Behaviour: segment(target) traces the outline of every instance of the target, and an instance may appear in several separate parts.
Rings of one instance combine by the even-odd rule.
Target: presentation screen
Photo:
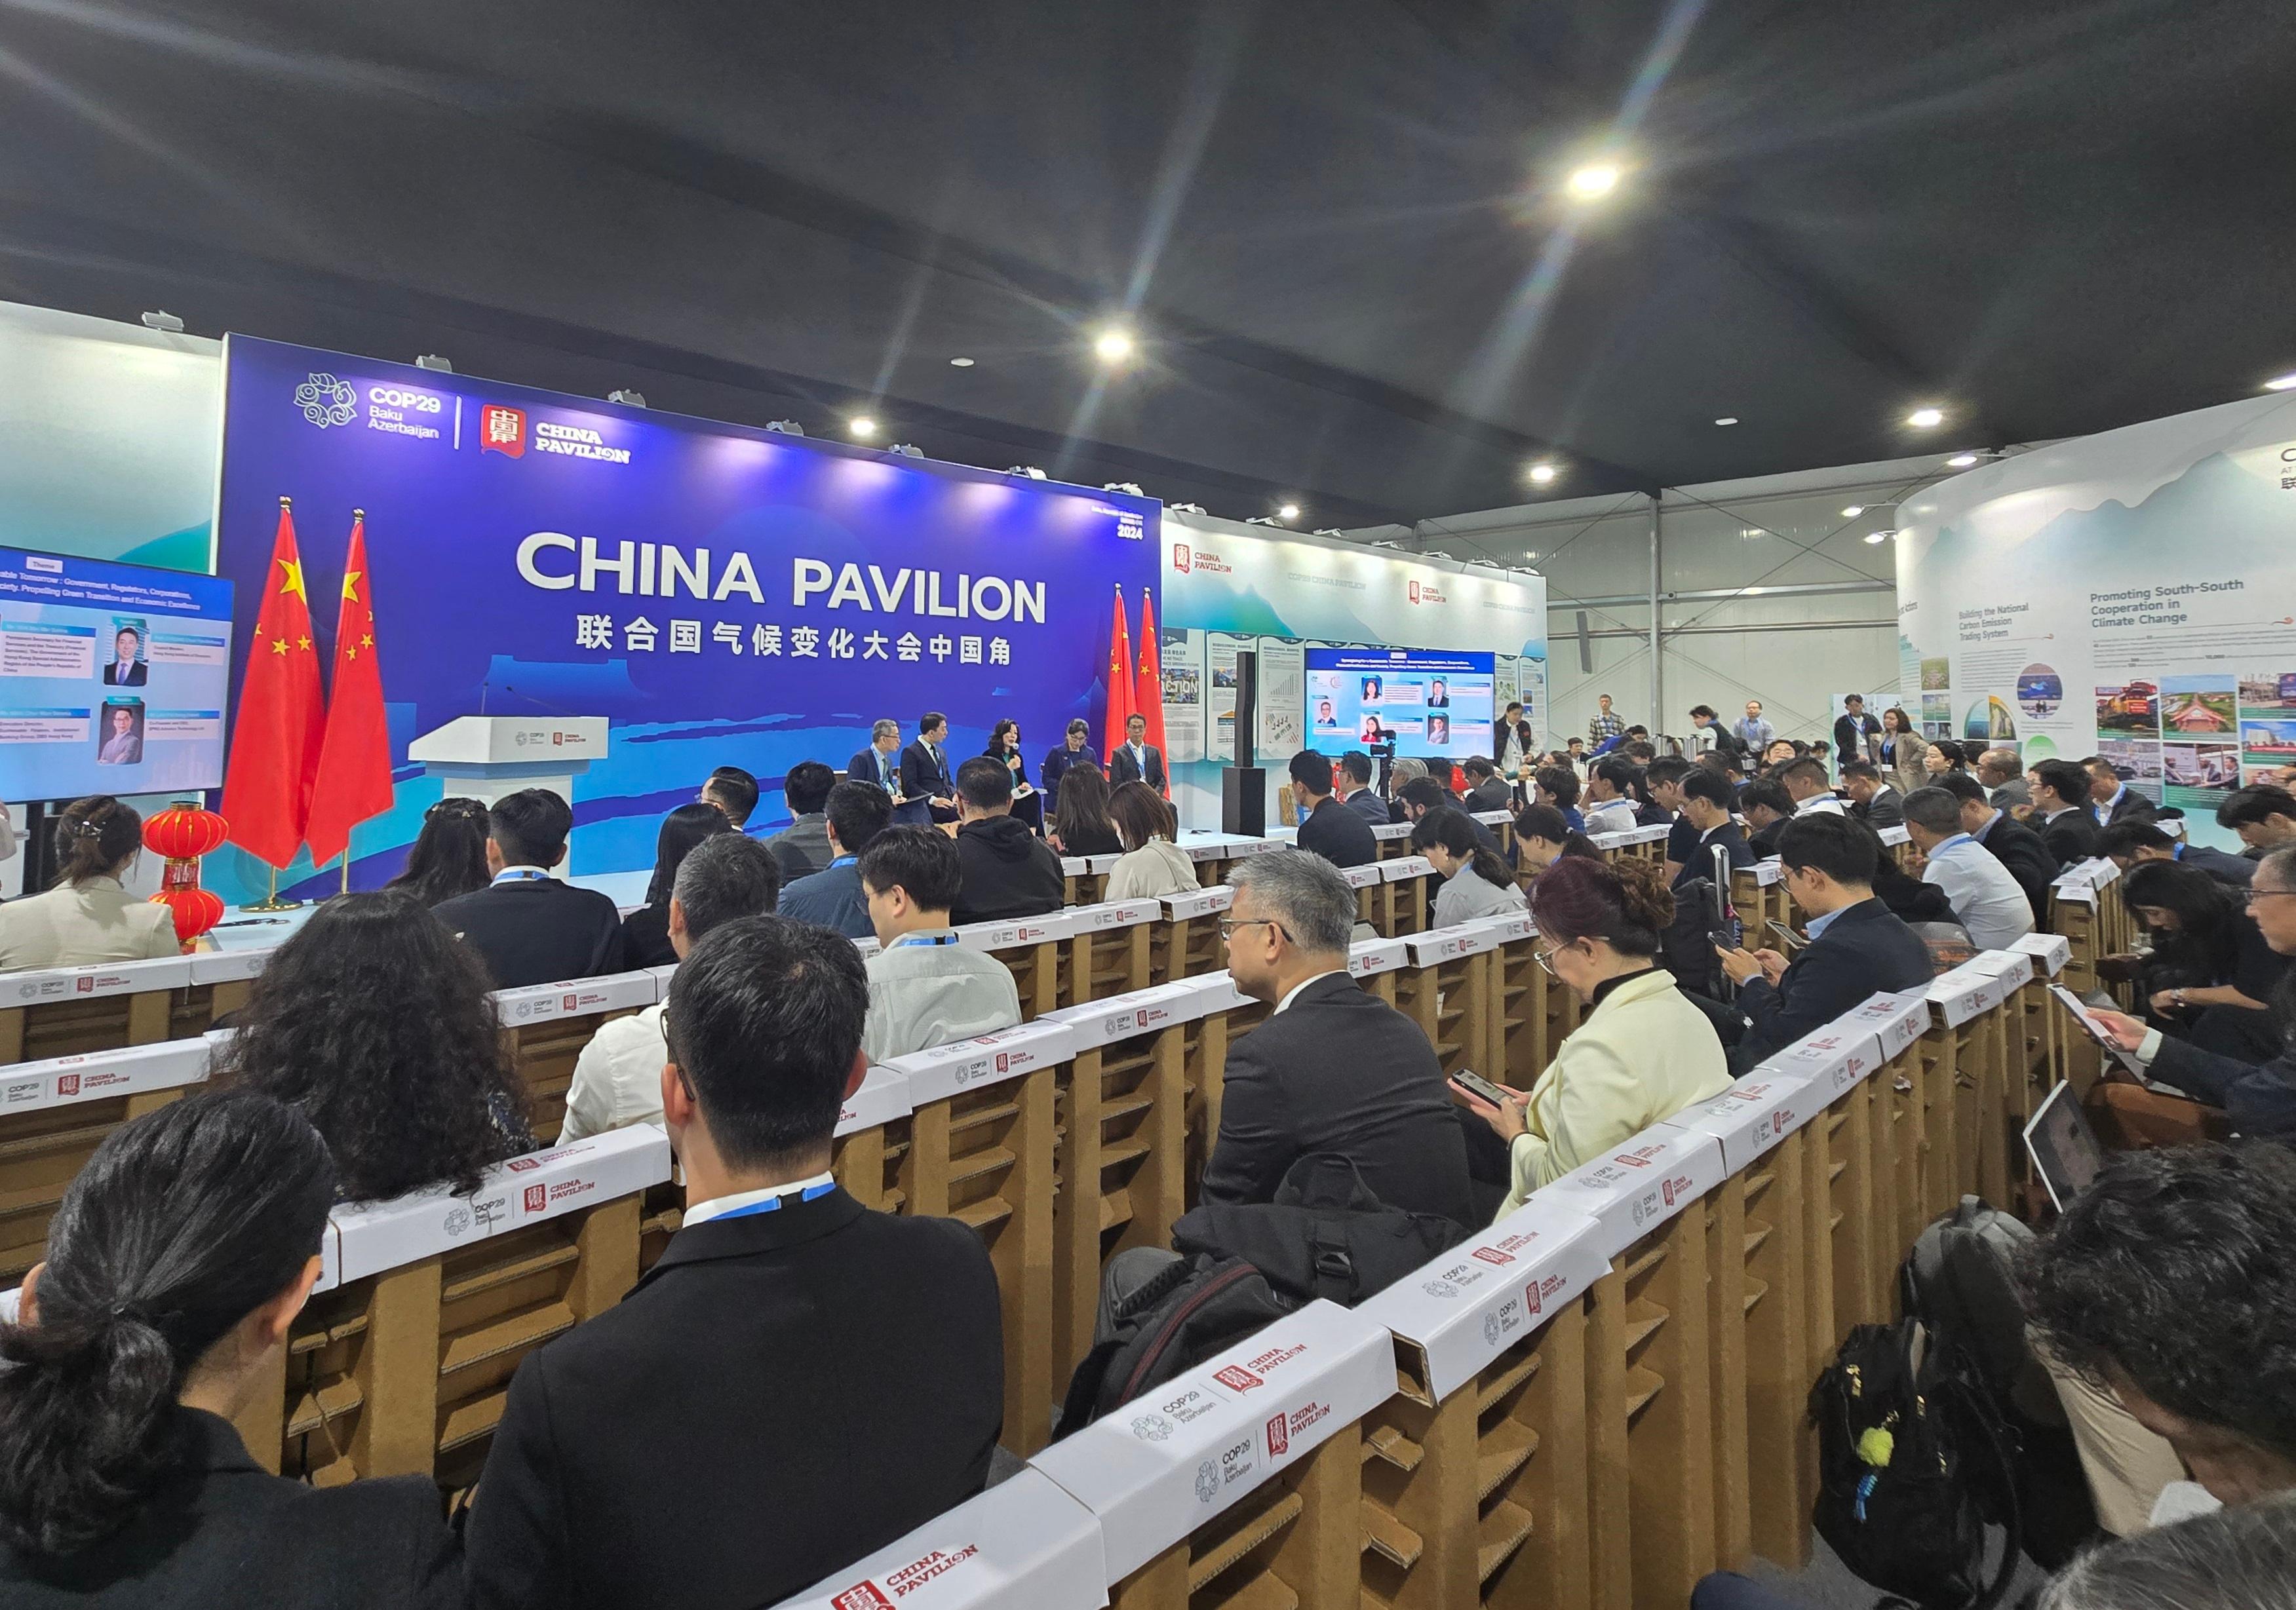
[[[220,787],[224,764],[224,718],[230,660],[233,585],[229,581],[190,573],[0,547],[0,798],[44,801]]]
[[[1311,747],[1333,754],[1392,741],[1395,756],[1462,760],[1490,751],[1494,728],[1495,656],[1490,653],[1455,653],[1414,649],[1309,649],[1306,657],[1307,722]]]

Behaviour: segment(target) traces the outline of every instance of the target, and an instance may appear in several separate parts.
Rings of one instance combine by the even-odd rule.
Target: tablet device
[[[2052,993],[2072,1017],[2085,1034],[2103,1048],[2117,1065],[2138,1081],[2149,1083],[2144,1067],[2131,1052],[2122,1049],[2105,1028],[2092,1016],[2088,1004],[2062,985],[2052,984],[2049,987]]]
[[[2055,1207],[2061,1212],[2089,1185],[2104,1165],[2105,1156],[2068,1083],[2061,1080],[2038,1109],[2023,1132],[2026,1148]]]

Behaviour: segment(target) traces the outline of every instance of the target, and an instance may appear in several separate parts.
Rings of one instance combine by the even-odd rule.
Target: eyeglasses
[[[1534,959],[1542,969],[1551,977],[1559,978],[1554,961],[1554,950],[1548,948],[1534,947]]]
[[[2296,889],[2259,888],[2251,887],[2249,892],[2249,897],[2251,903],[2256,900],[2264,898],[2296,895]]]
[[[1222,918],[1218,924],[1222,941],[1228,941],[1238,928],[1252,926],[1270,926],[1289,943],[1292,937],[1277,919]]]

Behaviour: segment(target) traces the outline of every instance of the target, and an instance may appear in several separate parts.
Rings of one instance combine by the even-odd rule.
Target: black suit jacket
[[[1143,780],[1161,793],[1167,781],[1164,759],[1160,749],[1152,745],[1143,745],[1145,756],[1145,774],[1144,780],[1142,768],[1134,762],[1129,745],[1119,745],[1111,753],[1108,777],[1111,788],[1136,779]]]
[[[1288,1009],[1272,1016],[1230,1045],[1226,1062],[1220,1127],[1201,1182],[1204,1203],[1270,1203],[1288,1170],[1303,1156],[1330,1152],[1355,1162],[1366,1186],[1390,1206],[1472,1224],[1464,1139],[1434,1050],[1416,1023],[1364,990],[1344,972],[1308,983]]]
[[[148,666],[139,661],[131,665],[124,677],[119,674],[117,660],[106,664],[102,679],[104,685],[123,686],[145,686],[148,681]]]
[[[2086,805],[2062,813],[2037,830],[2046,846],[2062,868],[2096,856],[2101,830],[2092,812]]]
[[[980,1491],[1001,1427],[1004,1387],[998,1290],[988,1251],[975,1232],[955,1221],[880,1214],[838,1189],[809,1202],[784,1198],[780,1209],[683,1228],[627,1298],[526,1358],[514,1376],[466,1528],[472,1601],[477,1610],[741,1610],[778,1603]]]
[[[2055,857],[2034,830],[2003,813],[1991,823],[1980,843],[2008,870],[2027,896],[2038,927],[2045,926],[2048,911],[2049,886],[2061,870]]]
[[[2286,1139],[2296,1135],[2296,1056],[2286,1052],[2256,1066],[2204,1050],[2186,1040],[2164,1036],[2159,1051],[2146,1070],[2149,1079],[2169,1085],[2204,1103],[2223,1108],[2233,1129],[2245,1137]]]
[[[922,739],[908,743],[900,755],[899,768],[903,797],[911,801],[954,796],[953,775],[945,764],[946,746],[942,748],[943,761],[937,762]]]
[[[1509,785],[1503,780],[1494,777],[1468,791],[1462,804],[1471,813],[1508,809],[1513,799]]]
[[[1379,859],[1378,844],[1367,818],[1332,797],[1325,797],[1299,826],[1296,838],[1297,847],[1320,854],[1338,867],[1346,868],[1367,864]]]
[[[1758,977],[1741,987],[1735,1002],[1752,1024],[1732,1056],[1732,1067],[1743,1070],[1825,1026],[1880,991],[1903,991],[1926,986],[1935,975],[1931,956],[1923,939],[1875,897],[1841,910],[1819,936],[1792,958],[1775,987]]]
[[[904,756],[897,754],[883,756],[887,775],[881,778],[877,766],[880,753],[872,745],[856,753],[849,762],[845,775],[848,780],[874,783],[887,788],[890,793],[901,779]]]
[[[442,1610],[460,1605],[463,1588],[461,1553],[442,1518],[439,1491],[426,1477],[373,1478],[324,1491],[268,1474],[256,1466],[230,1423],[203,1411],[176,1408],[164,1433],[170,1443],[171,1469],[125,1528],[63,1563],[33,1559],[0,1544],[0,1601],[14,1610],[135,1606],[136,1610],[401,1610],[411,1606]]]
[[[2199,845],[2185,844],[2177,858],[2181,864],[2200,870],[2222,884],[2243,888],[2251,886],[2257,862]]]
[[[2156,819],[2157,812],[2153,803],[2124,784],[2103,825],[2108,826],[2128,821],[2152,824]],[[2089,813],[2094,820],[2096,808],[2102,802],[2092,798]]]
[[[629,965],[618,909],[610,896],[548,877],[496,885],[450,899],[432,908],[436,916],[481,955],[496,988],[512,988],[624,971]]]
[[[1903,797],[1896,789],[1885,786],[1875,793],[1869,802],[1863,804],[1852,803],[1849,807],[1851,815],[1874,828],[1903,825]]]

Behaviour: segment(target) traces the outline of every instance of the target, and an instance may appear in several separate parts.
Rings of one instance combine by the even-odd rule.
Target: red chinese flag
[[[271,563],[266,572],[234,731],[221,805],[229,827],[227,838],[276,869],[289,864],[303,839],[324,719],[321,682],[303,576],[288,500],[283,496]]]
[[[390,808],[394,798],[387,723],[376,644],[371,580],[365,549],[363,511],[356,511],[345,563],[330,700],[324,740],[320,748],[306,836],[316,862],[324,863],[347,849],[352,827]]]
[[[1105,745],[1101,753],[1105,765],[1126,740],[1126,723],[1133,712],[1134,674],[1126,615],[1119,586],[1114,597],[1111,653],[1107,678],[1108,705],[1105,721]]]
[[[1160,674],[1160,649],[1151,596],[1144,595],[1134,710],[1144,717],[1146,723],[1145,742],[1161,752],[1165,751],[1164,707]],[[1167,783],[1163,793],[1168,797],[1169,754],[1165,752]]]

